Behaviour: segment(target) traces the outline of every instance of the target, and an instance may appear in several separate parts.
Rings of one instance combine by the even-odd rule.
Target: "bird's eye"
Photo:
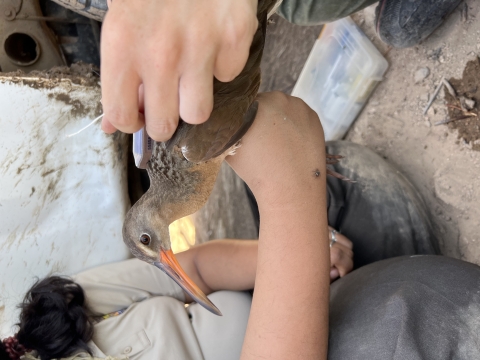
[[[140,242],[144,245],[149,245],[151,240],[150,236],[147,234],[142,234],[140,238]]]

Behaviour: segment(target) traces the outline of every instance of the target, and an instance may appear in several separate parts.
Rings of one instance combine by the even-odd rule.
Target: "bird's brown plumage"
[[[222,154],[242,138],[253,122],[256,114],[256,108],[252,107],[260,85],[260,67],[265,41],[268,11],[276,4],[276,0],[259,0],[257,10],[258,28],[253,38],[248,60],[242,72],[231,82],[225,83],[214,79],[214,103],[213,110],[209,118],[205,123],[198,125],[191,125],[181,121],[177,131],[167,143],[167,149],[171,149],[176,145],[180,147],[185,158],[194,162],[206,161]]]

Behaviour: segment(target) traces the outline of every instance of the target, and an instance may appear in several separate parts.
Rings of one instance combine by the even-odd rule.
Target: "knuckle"
[[[182,119],[186,122],[190,124],[199,124],[203,123],[208,120],[211,114],[213,107],[213,94],[206,94],[201,98],[190,99],[192,100],[183,103],[184,106],[180,105],[180,115]]]
[[[148,49],[148,53],[154,55],[149,59],[145,59],[144,62],[147,66],[153,66],[159,71],[166,71],[163,69],[169,69],[178,65],[180,57],[182,50],[182,42],[175,37],[161,37],[161,40],[158,42],[151,42],[147,45]]]
[[[229,27],[228,25],[224,30],[222,40],[222,45],[227,47],[230,48],[235,49],[239,43],[243,38],[245,36],[246,28],[245,24],[238,23],[234,24],[231,23]]]
[[[169,49],[163,51],[158,55],[154,61],[155,67],[159,75],[170,75],[171,70],[179,65],[180,49]]]
[[[115,127],[122,131],[129,131],[133,126],[136,122],[136,119],[126,111],[122,111],[121,109],[115,109],[105,110],[104,121],[111,123]]]
[[[183,120],[188,123],[193,124],[199,124],[203,123],[208,120],[209,117],[211,112],[204,109],[198,109],[198,110],[190,114],[188,114],[184,117],[182,117]]]
[[[332,247],[331,250],[331,263],[334,264],[338,264],[340,262],[341,258],[341,252],[337,249],[334,247]]]
[[[200,50],[204,49],[206,44],[212,44],[212,40],[213,36],[211,31],[208,28],[204,27],[198,27],[195,32],[190,35],[191,37],[191,43],[190,41],[191,46]]]
[[[252,38],[258,27],[258,20],[254,16],[252,20],[249,16],[248,18],[242,18],[237,21],[233,21],[229,23],[230,24],[223,29],[222,45],[228,47],[232,49],[237,49],[239,45],[243,45],[244,43],[248,42],[248,49],[250,46],[250,42]]]
[[[179,120],[176,121],[172,119],[167,120],[163,119],[151,119],[147,121],[147,132],[151,138],[157,141],[165,141],[169,140],[175,131]]]

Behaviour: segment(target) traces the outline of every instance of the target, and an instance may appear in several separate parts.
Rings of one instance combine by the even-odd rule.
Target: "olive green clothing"
[[[84,272],[74,277],[75,281],[80,284],[85,291],[88,305],[92,311],[101,315],[125,310],[122,314],[112,316],[95,324],[93,340],[91,346],[95,357],[104,358],[108,355],[118,359],[126,358],[134,360],[160,360],[164,359],[179,360],[199,359],[214,360],[230,360],[239,359],[247,324],[251,302],[251,296],[243,292],[221,291],[208,296],[221,310],[224,315],[220,317],[212,314],[196,303],[185,308],[185,296],[183,290],[172,280],[159,269],[136,259],[132,259],[95,268]]]
[[[298,25],[317,25],[331,22],[350,15],[374,3],[378,2],[378,0],[283,0],[277,10],[278,14],[287,20]]]

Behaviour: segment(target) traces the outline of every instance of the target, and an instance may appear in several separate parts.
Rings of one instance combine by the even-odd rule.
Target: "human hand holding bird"
[[[213,76],[224,82],[230,81],[238,75],[244,67],[247,60],[252,39],[258,27],[257,13],[257,0],[146,0],[124,1],[111,1],[103,24],[101,47],[102,102],[105,115],[102,122],[103,129],[109,133],[119,130],[132,133],[146,125],[147,132],[156,141],[167,141],[175,131],[180,117],[189,124],[200,124],[207,120],[214,106],[213,93]],[[145,114],[139,112],[138,95],[140,84],[144,85]]]

